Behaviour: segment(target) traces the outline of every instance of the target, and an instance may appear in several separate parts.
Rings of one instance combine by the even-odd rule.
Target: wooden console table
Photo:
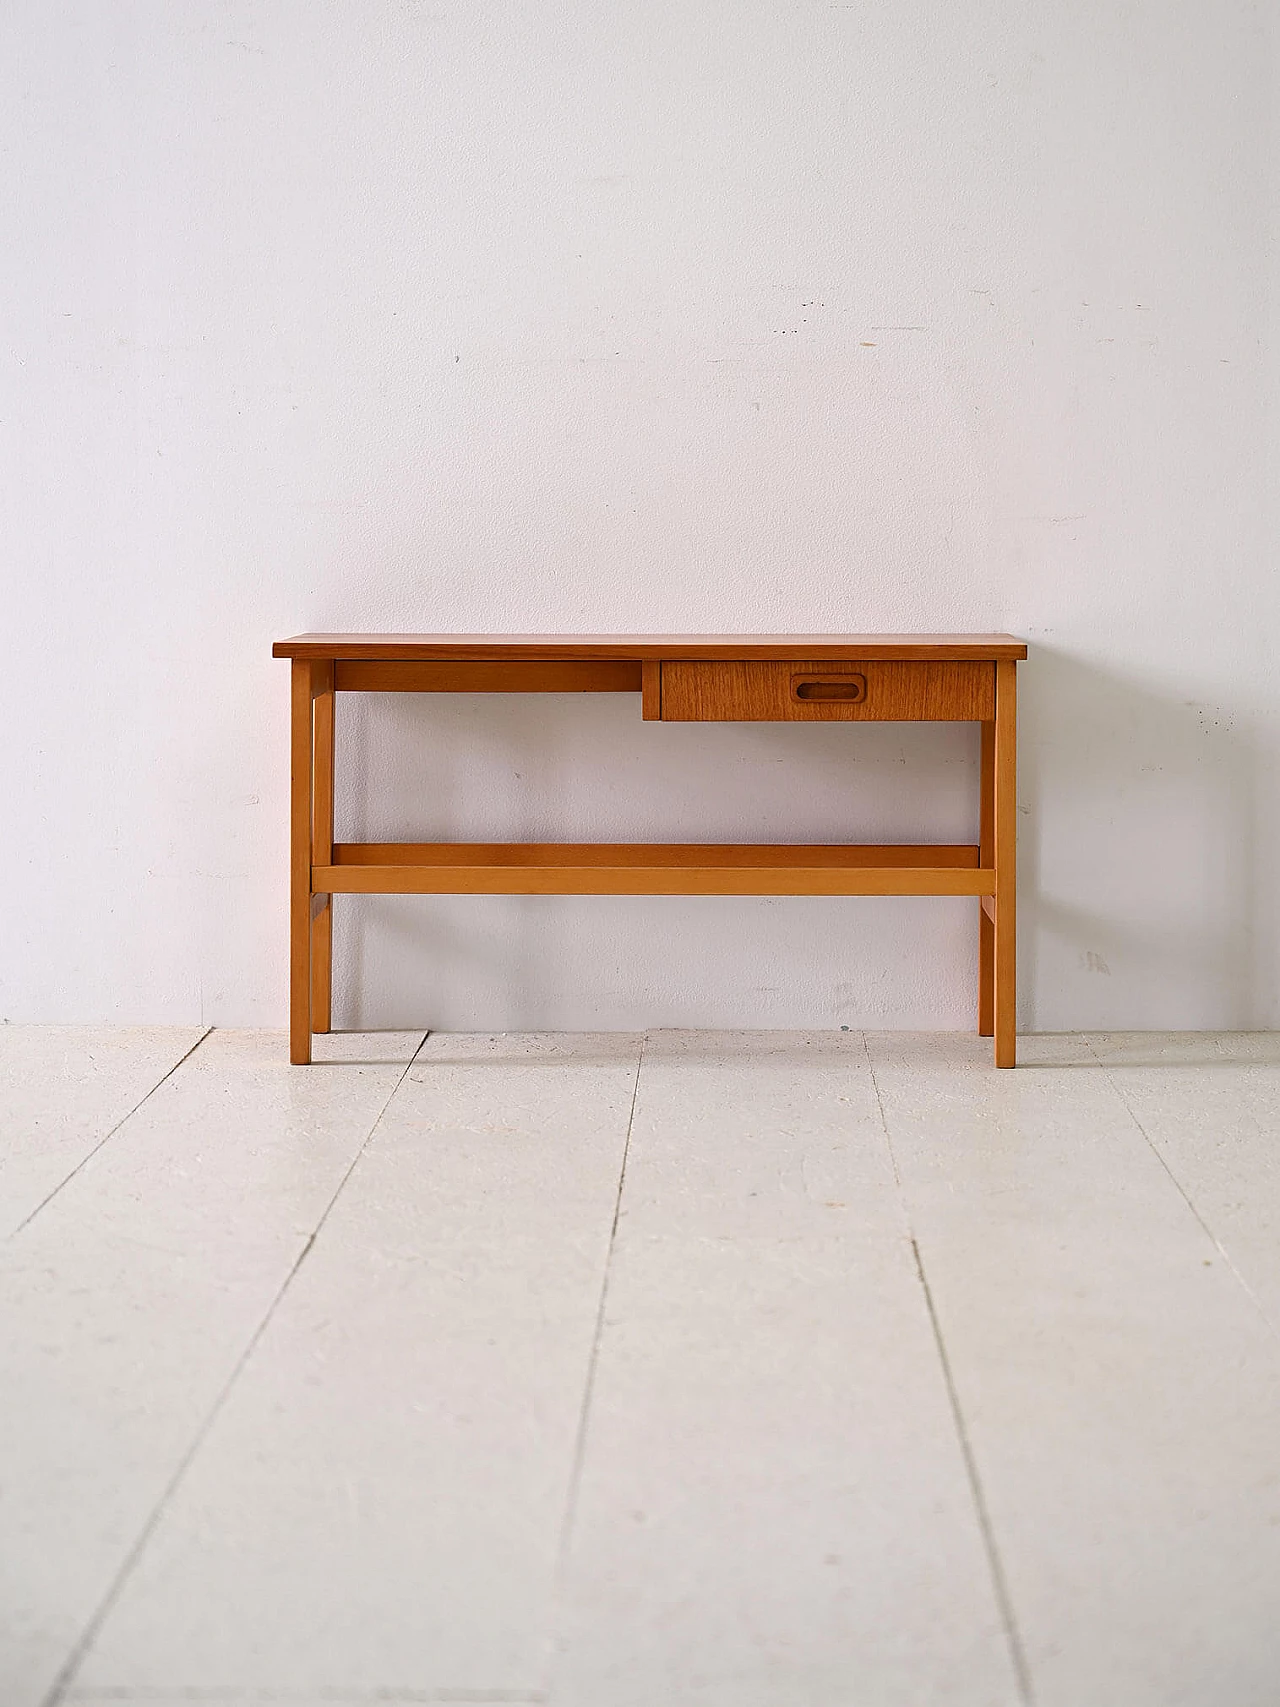
[[[996,1066],[1015,1064],[1016,750],[1016,666],[1027,646],[1008,635],[602,637],[308,634],[275,643],[272,655],[292,659],[291,926],[290,1061],[309,1063],[312,1034],[330,1030],[332,896],[341,893],[452,893],[707,895],[966,895],[981,903],[977,1030],[993,1037]],[[355,844],[334,842],[334,695],[344,691],[405,692],[638,693],[645,720],[830,722],[967,720],[981,724],[980,841],[963,845],[750,846],[698,844]]]

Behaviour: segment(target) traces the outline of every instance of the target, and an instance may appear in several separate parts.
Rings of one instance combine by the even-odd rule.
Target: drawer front
[[[807,663],[779,660],[722,662],[708,661],[663,661],[661,669],[661,719],[691,721],[880,721],[991,720],[994,716],[994,664],[979,661],[885,662],[850,660]]]

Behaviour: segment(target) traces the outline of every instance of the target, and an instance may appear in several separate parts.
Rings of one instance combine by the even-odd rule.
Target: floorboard
[[[117,1131],[23,1230],[0,1247],[0,1460],[5,1467],[4,1542],[0,1549],[0,1698],[7,1707],[33,1707],[56,1689],[148,1530],[149,1525],[421,1038],[325,1039],[326,1052],[391,1056],[388,1065],[326,1066],[301,1079],[287,1068],[280,1035],[218,1033],[207,1040]]]
[[[317,1038],[317,1067],[289,1069],[280,1034],[0,1030],[0,1142],[11,1160],[10,1235],[0,1246],[0,1454],[5,1469],[0,1578],[0,1699],[6,1707],[375,1702],[539,1703],[541,1707],[1272,1707],[1280,1668],[1280,1044],[1273,1035],[1023,1037],[1017,1072],[995,1072],[986,1041],[963,1035],[823,1032],[444,1037],[400,1034]]]
[[[1082,1038],[1023,1039],[1018,1072],[995,1073],[980,1039],[868,1035],[880,1098],[1038,1707],[1154,1707],[1183,1702],[1253,1707],[1274,1702],[1280,1647],[1280,1346]]]
[[[1018,1698],[1008,1645],[901,1207],[860,1035],[654,1033],[646,1049],[608,1296],[568,1578],[555,1702],[564,1707],[742,1707],[1013,1703]]]
[[[398,1691],[447,1700],[537,1700],[546,1683],[553,1588],[639,1056],[639,1037],[431,1038],[395,1097],[306,1262],[277,1310],[80,1671],[84,1687],[142,1689]]]
[[[76,1027],[0,1025],[0,1131],[3,1135],[3,1155],[0,1167],[0,1239],[18,1231],[203,1038],[204,1027]]]

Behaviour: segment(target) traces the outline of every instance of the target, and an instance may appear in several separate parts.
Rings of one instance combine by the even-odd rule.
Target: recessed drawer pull
[[[834,701],[857,702],[865,700],[867,688],[865,675],[857,674],[816,678],[811,676],[793,676],[791,685],[792,697],[800,701]]]

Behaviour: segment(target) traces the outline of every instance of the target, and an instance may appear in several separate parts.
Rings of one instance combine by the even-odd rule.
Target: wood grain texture
[[[979,945],[978,1034],[992,1037],[994,1029],[994,901],[984,896],[980,907]],[[980,863],[988,868],[994,866],[994,773],[995,725],[993,721],[984,721],[981,725],[980,773]]]
[[[649,659],[642,662],[642,719],[647,720],[661,720],[661,660]]]
[[[442,693],[549,693],[640,692],[643,666],[639,660],[616,659],[475,661],[465,660],[403,661],[381,659],[373,660],[340,660],[332,665],[338,691]]]
[[[312,665],[312,689],[314,725],[313,752],[312,865],[326,865],[331,862],[334,822],[335,703],[333,662],[323,661]],[[332,951],[333,918],[331,897],[325,894],[311,910],[311,1032],[326,1033],[331,1029]]]
[[[294,1064],[309,1064],[311,1056],[311,872],[313,727],[312,710],[312,662],[296,659],[291,671],[290,912],[290,1061]]]
[[[652,895],[976,895],[991,891],[993,875],[977,868],[977,846],[756,846],[701,844],[350,844],[334,847],[335,864],[314,872],[316,886],[335,893],[442,893]]]
[[[686,857],[723,866],[761,866],[787,861],[796,865],[838,867],[913,866],[923,868],[978,868],[978,844],[782,844],[658,843],[618,844],[610,843],[544,844],[503,842],[486,844],[452,843],[336,843],[333,847],[333,866],[394,864],[455,865],[467,858],[514,867],[569,861],[577,866],[668,866]]]
[[[327,1029],[330,1020],[333,893],[442,893],[656,895],[968,895],[980,898],[979,1030],[993,1035],[996,1066],[1013,1066],[1016,1056],[1016,667],[1027,646],[1011,635],[506,636],[308,634],[275,643],[274,656],[293,659],[291,745],[290,1059],[310,1061],[312,1027]],[[404,692],[640,692],[643,718],[689,721],[979,721],[982,726],[981,842],[975,846],[726,846],[702,844],[333,844],[334,694],[340,690]]]
[[[1016,1063],[1016,851],[1017,831],[1016,788],[1016,666],[1012,661],[997,664],[997,699],[994,746],[993,817],[995,879],[994,974],[993,1002],[995,1066],[1012,1068]]]
[[[731,659],[774,658],[808,660],[854,658],[888,660],[949,659],[983,661],[1025,658],[1026,643],[1008,634],[806,635],[534,635],[528,636],[311,633],[275,642],[273,657],[425,661],[444,658],[505,661],[537,659]]]
[[[662,719],[681,721],[788,721],[792,722],[982,720],[994,716],[994,665],[977,661],[913,662],[842,659],[838,671],[820,659],[799,660],[664,661],[662,665]],[[808,697],[813,691],[856,676],[865,680],[865,694],[859,698]]]

